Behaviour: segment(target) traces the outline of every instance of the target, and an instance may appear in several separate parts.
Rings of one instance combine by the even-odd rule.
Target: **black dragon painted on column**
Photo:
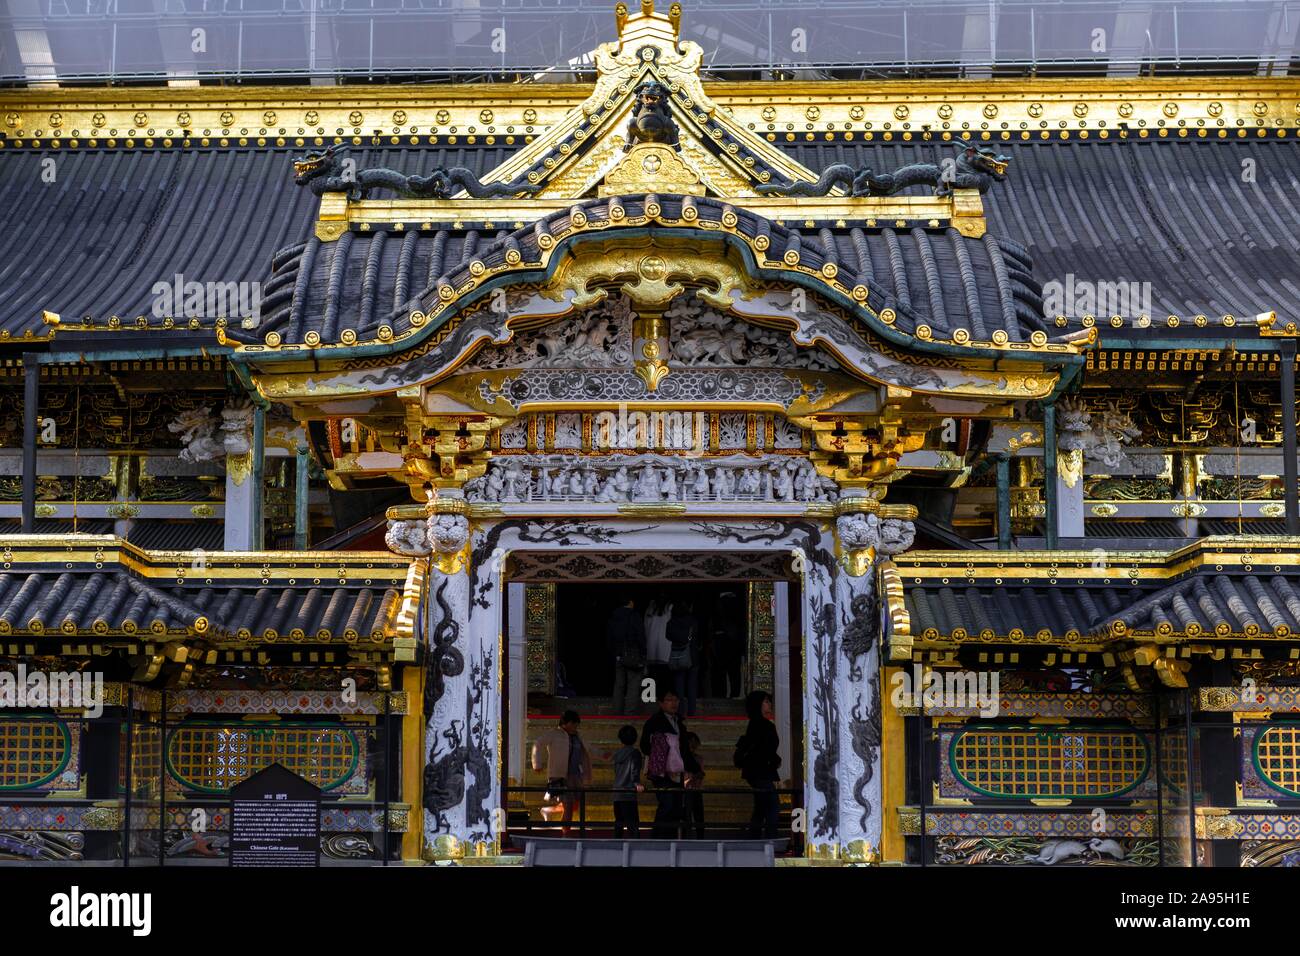
[[[816,596],[813,600],[812,627],[814,637],[812,647],[816,670],[813,685],[812,709],[815,723],[810,738],[813,756],[812,769],[813,787],[823,796],[824,804],[815,813],[812,823],[813,836],[834,838],[839,832],[839,783],[837,775],[839,759],[839,730],[840,712],[835,690],[837,664],[835,648],[836,622],[834,605]]]
[[[464,656],[455,646],[460,634],[460,625],[456,620],[444,595],[449,583],[444,578],[433,597],[440,611],[440,617],[432,632],[426,660],[426,674],[423,705],[423,712],[426,719],[432,717],[437,704],[445,692],[446,678],[458,676],[464,671]]]
[[[840,187],[851,197],[892,196],[910,187],[921,185],[932,187],[939,196],[949,195],[954,189],[976,189],[983,195],[993,183],[1005,181],[1010,157],[996,152],[992,147],[980,145],[962,146],[956,159],[940,164],[920,163],[904,166],[892,172],[876,173],[869,167],[854,168],[847,164],[837,164],[827,167],[816,182],[792,181],[763,184],[756,187],[759,194],[793,197],[816,197],[829,195],[832,189]]]
[[[441,735],[446,744],[436,741],[430,751],[424,773],[424,807],[434,818],[433,832],[452,832],[447,812],[464,803],[466,827],[473,828],[471,840],[487,839],[491,832],[489,799],[492,791],[495,727],[488,716],[488,699],[495,670],[493,653],[487,651],[471,664],[469,680],[466,692],[464,721],[453,719]]]
[[[870,681],[871,705],[864,710],[862,695],[858,696],[851,710],[849,724],[850,739],[855,756],[862,761],[863,770],[853,785],[853,798],[863,810],[859,820],[860,827],[865,831],[874,808],[864,792],[873,779],[882,739],[882,720],[879,675],[873,674]]]
[[[542,184],[530,182],[525,174],[510,182],[481,183],[473,171],[462,167],[438,168],[426,176],[411,176],[386,168],[350,169],[343,156],[346,145],[332,145],[322,150],[310,152],[293,162],[296,185],[308,187],[315,195],[337,192],[345,192],[349,200],[366,199],[373,190],[389,190],[404,198],[449,199],[463,190],[474,199],[498,198],[537,193]]]

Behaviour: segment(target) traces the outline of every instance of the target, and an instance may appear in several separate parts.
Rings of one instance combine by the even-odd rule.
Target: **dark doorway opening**
[[[680,839],[734,839],[753,835],[754,794],[734,760],[737,742],[748,726],[742,696],[754,688],[772,693],[779,744],[778,833],[791,837],[781,852],[802,853],[794,813],[802,804],[804,755],[802,721],[802,596],[798,581],[760,573],[753,578],[669,580],[535,580],[521,574],[518,612],[525,616],[519,630],[503,619],[504,631],[524,640],[524,647],[515,646],[507,679],[506,708],[526,699],[517,743],[507,742],[518,767],[503,783],[510,813],[508,830],[513,834],[557,836],[566,830],[595,839],[614,836],[615,757],[624,745],[619,732],[630,729],[636,748],[647,721],[676,682],[666,663],[649,664],[640,700],[614,699],[615,664],[607,644],[607,625],[613,612],[630,598],[640,620],[647,625],[648,657],[667,658],[665,646],[653,647],[673,606],[688,602],[699,624],[700,660],[695,711],[687,712],[684,695],[677,716],[686,717],[690,748],[702,773],[694,781],[690,827],[679,832]],[[537,749],[567,710],[578,714],[582,743],[591,761],[590,778],[565,821],[567,803],[552,791],[548,749]],[[642,776],[647,789],[636,795],[642,837],[651,835],[661,796]],[[507,687],[517,679],[529,689],[514,698]],[[762,555],[755,555],[754,570],[762,572]]]
[[[560,583],[556,590],[556,638],[557,696],[589,698],[609,697],[613,691],[615,672],[613,659],[606,646],[606,625],[614,611],[630,597],[647,627],[647,675],[672,687],[667,668],[669,649],[665,630],[673,608],[689,604],[698,623],[698,695],[701,702],[737,701],[744,694],[745,657],[749,635],[746,581],[685,583]]]

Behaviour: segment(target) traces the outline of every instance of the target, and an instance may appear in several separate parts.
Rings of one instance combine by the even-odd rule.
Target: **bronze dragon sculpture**
[[[827,167],[816,182],[792,181],[759,185],[756,190],[761,194],[800,197],[828,196],[834,187],[842,187],[851,197],[882,196],[894,195],[911,186],[923,185],[933,187],[936,195],[945,196],[955,189],[976,189],[983,194],[995,182],[1004,182],[1010,157],[997,153],[991,146],[962,146],[957,159],[945,164],[919,163],[901,167],[893,172],[876,174],[870,167],[854,168],[847,164],[837,164]]]
[[[299,186],[306,186],[316,195],[335,192],[345,192],[350,200],[365,199],[373,189],[386,189],[406,198],[448,199],[462,191],[477,199],[504,197],[536,193],[542,184],[529,182],[525,175],[510,182],[482,183],[472,171],[462,167],[438,168],[426,176],[409,176],[388,168],[349,170],[342,155],[346,146],[332,145],[322,150],[309,152],[300,159],[294,160],[295,183]]]

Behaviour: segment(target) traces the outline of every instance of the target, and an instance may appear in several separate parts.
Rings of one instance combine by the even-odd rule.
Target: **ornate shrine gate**
[[[756,563],[775,555],[792,570],[800,585],[801,625],[805,637],[803,703],[804,801],[808,843],[813,854],[870,861],[878,848],[881,828],[879,659],[872,570],[876,556],[900,551],[912,541],[909,521],[879,515],[901,513],[866,497],[850,497],[835,505],[774,509],[770,518],[662,518],[664,508],[642,508],[637,516],[558,518],[507,518],[471,523],[465,500],[441,495],[433,503],[427,531],[436,548],[430,565],[426,622],[429,647],[424,700],[428,722],[424,802],[426,850],[436,859],[494,852],[502,817],[492,811],[502,805],[503,621],[506,586],[512,555],[557,552],[598,555],[614,547],[639,552],[752,554]]]
[[[913,167],[906,181],[934,186],[934,195],[836,195],[813,184],[820,177],[712,102],[700,81],[703,49],[678,35],[678,21],[647,5],[619,20],[620,39],[595,51],[596,89],[480,179],[460,169],[417,180],[394,170],[360,170],[348,181],[336,150],[314,152],[297,164],[298,179],[322,196],[314,236],[278,259],[274,286],[293,297],[258,329],[227,327],[221,334],[262,394],[302,420],[336,489],[407,487],[418,504],[389,509],[388,544],[424,574],[423,641],[404,650],[406,661],[423,661],[426,729],[423,752],[424,850],[432,858],[492,852],[500,836],[504,584],[512,554],[524,551],[749,551],[790,556],[802,599],[806,840],[812,853],[841,858],[875,859],[881,834],[876,560],[910,545],[915,507],[882,503],[896,473],[965,460],[977,423],[1022,418],[1027,403],[1052,399],[1082,352],[1075,340],[1050,342],[1031,304],[1040,296],[1023,250],[986,234],[980,192],[1005,175],[1007,161],[986,147],[962,146],[953,183],[940,183],[937,164]],[[369,198],[376,189],[398,190],[402,199]]]

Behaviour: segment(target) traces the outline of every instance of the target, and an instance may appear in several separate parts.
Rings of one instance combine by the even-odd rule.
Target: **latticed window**
[[[16,718],[0,720],[0,791],[13,791],[42,788],[56,781],[72,758],[72,736],[67,724],[58,719]]]
[[[324,790],[340,787],[352,778],[358,767],[362,753],[362,745],[353,731],[343,727],[286,723],[272,726],[253,724],[185,724],[169,734],[167,757],[169,773],[182,787],[202,792],[221,793],[276,761]]]
[[[984,728],[961,731],[952,741],[949,756],[953,776],[970,788],[990,796],[1012,798],[1113,798],[1137,787],[1145,777],[1150,763],[1147,742],[1137,733],[1124,729],[1102,730],[1097,729],[1055,730]]]
[[[1280,724],[1271,726],[1256,735],[1254,749],[1254,761],[1258,776],[1270,785],[1292,796],[1300,797],[1300,724]]]
[[[133,796],[140,799],[155,799],[158,794],[162,734],[157,724],[138,722],[131,727],[130,748],[130,782]],[[127,785],[127,762],[123,760],[118,763],[119,789],[124,791]],[[124,740],[122,744],[124,753],[128,742]]]

